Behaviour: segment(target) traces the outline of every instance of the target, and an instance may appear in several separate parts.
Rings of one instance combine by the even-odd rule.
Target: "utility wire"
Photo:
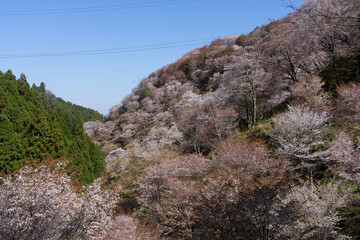
[[[184,44],[173,45],[169,45],[156,47],[138,48],[130,49],[116,50],[112,50],[110,51],[106,50],[100,51],[102,50],[93,51],[75,52],[51,53],[29,54],[7,55],[0,55],[0,58],[4,59],[5,58],[24,58],[45,57],[50,57],[71,56],[81,56],[98,55],[113,54],[120,53],[139,52],[153,50],[164,49],[181,47],[198,45],[201,44],[205,44],[208,42],[200,42],[196,43]]]
[[[181,41],[172,43],[168,43],[149,45],[138,46],[132,47],[118,48],[104,49],[94,50],[74,51],[60,52],[38,53],[18,54],[0,55],[0,59],[19,58],[25,58],[46,57],[50,57],[73,56],[84,56],[95,55],[116,54],[121,53],[140,52],[153,50],[164,49],[183,47],[187,46],[202,45],[208,44],[210,39],[211,40],[215,39],[219,37],[210,37],[206,38],[191,40]]]
[[[160,6],[173,5],[189,3],[199,2],[203,0],[164,0],[160,1],[157,1],[137,3],[125,4],[119,5],[105,6],[91,7],[67,8],[51,9],[33,10],[11,11],[0,11],[0,16],[9,16],[32,15],[61,14],[80,13],[91,12],[108,11],[143,8],[154,7]]]
[[[91,97],[87,98],[77,99],[72,99],[72,101],[84,101],[93,100],[106,99],[121,97],[125,96],[123,95],[125,94],[117,94],[119,95],[105,96]]]

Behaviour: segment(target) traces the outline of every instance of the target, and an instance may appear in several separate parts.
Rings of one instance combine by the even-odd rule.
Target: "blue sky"
[[[77,56],[62,56],[23,58],[0,58],[0,70],[4,72],[8,69],[12,70],[17,77],[22,73],[26,74],[29,84],[44,82],[49,90],[66,100],[77,104],[95,109],[106,115],[110,107],[120,102],[140,80],[159,68],[177,60],[180,56],[192,49],[199,47],[211,41],[211,39],[228,35],[248,33],[256,27],[268,23],[270,19],[277,19],[283,17],[292,10],[281,5],[280,0],[141,0],[64,0],[60,1],[38,0],[0,0],[0,26],[2,33],[0,39],[0,57],[6,55],[52,53],[137,47],[142,46],[175,43],[185,41],[193,45],[133,52],[124,52],[113,54]],[[38,14],[53,12],[55,8],[68,10],[55,10],[56,14]],[[296,6],[300,4],[302,0],[293,0]],[[99,7],[107,7],[101,11]],[[203,39],[198,41],[192,40]]]

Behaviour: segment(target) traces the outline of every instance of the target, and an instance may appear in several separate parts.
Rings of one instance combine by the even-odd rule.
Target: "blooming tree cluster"
[[[332,142],[330,150],[330,154],[329,159],[335,163],[333,171],[339,174],[343,178],[351,180],[356,181],[360,184],[360,149],[355,147],[354,143],[348,135],[343,132],[339,132],[336,137],[336,140]]]
[[[114,220],[113,215],[113,211],[119,198],[117,194],[118,189],[107,190],[102,188],[102,180],[98,179],[94,183],[90,185],[82,192],[76,191],[71,183],[70,177],[63,171],[64,165],[58,163],[54,170],[47,166],[41,166],[37,168],[27,167],[20,170],[14,178],[10,176],[3,179],[0,188],[0,219],[1,223],[0,232],[0,239],[75,239],[100,239],[108,233],[118,223],[125,222],[121,217]],[[133,228],[137,223],[129,219],[129,224],[128,228]],[[151,239],[138,236],[138,238],[132,237],[127,239]],[[128,232],[125,236],[130,236]],[[121,235],[118,231],[117,236]],[[123,229],[125,232],[129,230]]]
[[[295,8],[289,1],[282,1],[287,3],[287,5],[297,10],[303,20],[301,21],[302,27],[312,35],[315,40],[314,42],[317,46],[317,51],[323,51],[327,56],[327,62],[331,63],[333,67],[337,67],[336,65],[337,57],[342,54],[351,49],[351,46],[355,46],[359,43],[358,37],[360,32],[358,30],[359,22],[359,17],[358,13],[360,8],[360,4],[358,2],[350,0],[337,1],[333,0],[305,0],[299,8]]]
[[[151,229],[141,225],[140,221],[130,216],[125,215],[121,215],[115,217],[107,227],[107,232],[102,234],[97,234],[96,239],[111,240],[157,240],[162,238],[157,233]]]
[[[219,239],[276,239],[280,236],[280,229],[287,224],[291,224],[295,217],[296,209],[292,201],[287,204],[280,207],[278,204],[279,197],[286,188],[284,170],[284,162],[269,158],[269,152],[264,143],[260,141],[250,142],[245,140],[236,142],[228,142],[221,147],[214,159],[217,171],[207,177],[204,182],[200,187],[200,199],[195,205],[195,214],[198,224],[194,226],[194,235],[206,239],[212,238]]]
[[[338,209],[346,204],[347,192],[341,189],[341,182],[330,182],[332,183],[314,185],[310,183],[306,183],[301,186],[293,188],[291,192],[283,199],[283,203],[294,202],[298,203],[299,209],[298,216],[294,224],[288,225],[283,229],[283,234],[287,236],[291,239],[351,239],[343,234],[339,231],[338,225],[342,218],[339,214]]]
[[[255,141],[239,140],[237,141],[225,140],[219,147],[213,161],[214,166],[222,170],[227,169],[236,169],[237,172],[244,172],[255,175],[270,172],[273,170],[281,168],[283,163],[269,157],[270,153],[264,142],[259,140]]]
[[[318,145],[324,145],[324,141],[320,139],[326,134],[329,117],[326,112],[317,112],[305,106],[289,106],[289,110],[273,118],[274,124],[270,136],[278,147],[277,150],[278,154],[284,155],[288,155],[301,162],[295,164],[294,168],[305,167],[310,167],[318,163],[318,160],[323,159],[328,154],[326,150],[317,149]]]
[[[112,178],[122,181],[130,202],[127,213],[131,212],[156,228],[157,235],[149,230],[153,236],[180,239],[345,239],[338,226],[343,222],[338,209],[344,207],[348,195],[356,199],[356,194],[343,186],[360,183],[359,151],[360,89],[358,84],[339,85],[341,82],[358,81],[359,12],[360,4],[353,0],[306,0],[296,11],[281,19],[255,29],[250,34],[214,40],[211,44],[189,52],[175,62],[156,71],[143,80],[123,102],[112,109],[105,125],[87,124],[88,134],[96,139],[96,135],[106,134],[98,138],[98,142],[108,154],[108,170],[119,173]],[[116,239],[136,237],[147,239],[137,220],[129,216],[121,216],[113,219],[106,236],[110,239]],[[332,178],[328,175],[334,175],[346,180],[346,184],[339,182],[323,183]],[[312,171],[310,182],[304,174],[304,169]],[[265,118],[270,119],[257,125],[257,121]],[[241,137],[237,134],[236,125],[240,127]],[[185,153],[196,153],[199,155],[178,155]]]
[[[177,120],[179,128],[183,135],[183,139],[181,143],[181,146],[184,152],[195,152],[197,153],[208,152],[213,149],[215,149],[219,142],[228,136],[228,135],[234,127],[236,113],[232,107],[226,107],[222,108],[218,107],[214,96],[211,95],[207,97],[207,101],[194,105],[182,108]]]
[[[166,159],[159,164],[148,167],[138,181],[138,190],[139,194],[137,198],[141,206],[147,209],[143,217],[152,223],[159,221],[159,230],[164,235],[175,234],[179,232],[187,232],[194,221],[193,214],[191,208],[191,200],[197,198],[197,191],[195,191],[196,181],[193,179],[201,179],[204,175],[209,166],[209,161],[199,155],[186,155],[170,159]]]

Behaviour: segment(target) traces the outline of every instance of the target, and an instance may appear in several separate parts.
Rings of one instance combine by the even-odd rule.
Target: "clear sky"
[[[270,19],[282,18],[292,10],[281,5],[280,0],[63,0],[59,1],[41,0],[0,0],[0,70],[4,72],[10,68],[18,78],[24,72],[30,84],[45,82],[47,88],[59,97],[77,104],[95,109],[106,115],[110,107],[120,102],[124,96],[130,93],[140,80],[161,67],[175,61],[182,55],[192,49],[203,46],[216,38],[236,34],[247,34],[256,27],[268,23]],[[75,55],[68,52],[79,52],[101,50],[100,52],[89,52],[93,55]],[[293,0],[294,5],[299,5],[303,0]],[[43,56],[52,53],[64,56]],[[33,57],[22,57],[18,55],[28,54]]]

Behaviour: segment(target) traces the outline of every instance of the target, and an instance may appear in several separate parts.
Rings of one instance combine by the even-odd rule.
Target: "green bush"
[[[219,55],[219,57],[228,56],[230,55],[235,51],[233,47],[231,46],[226,47],[222,52],[221,50],[221,53]]]
[[[244,47],[245,45],[245,43],[247,36],[243,34],[242,34],[236,39],[235,43],[236,45]]]
[[[343,83],[356,82],[360,82],[360,49],[355,54],[347,56],[340,56],[336,58],[335,63],[331,63],[327,66],[319,73],[322,78],[324,83],[324,89],[336,95],[336,89],[339,85]]]

